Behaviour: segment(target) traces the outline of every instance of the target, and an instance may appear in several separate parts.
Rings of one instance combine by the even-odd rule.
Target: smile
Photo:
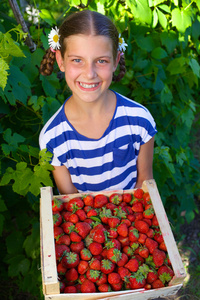
[[[95,83],[91,84],[88,84],[80,82],[79,81],[80,86],[87,89],[91,89],[96,87],[100,84],[99,83],[93,84]]]

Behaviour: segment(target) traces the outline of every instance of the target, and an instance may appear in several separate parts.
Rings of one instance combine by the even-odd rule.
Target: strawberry
[[[63,219],[63,221],[64,221],[68,222],[71,215],[71,212],[66,211],[62,211],[61,214],[61,215]]]
[[[136,272],[138,270],[139,266],[138,260],[134,258],[132,258],[127,262],[129,263],[126,263],[124,267],[125,267],[131,271],[132,272]]]
[[[57,212],[53,212],[53,221],[54,227],[57,226],[59,226],[62,222],[62,217],[60,213],[58,212],[60,211],[55,211]]]
[[[66,271],[65,277],[67,281],[75,281],[77,280],[79,275],[78,274],[77,270],[74,268],[70,268],[70,269]]]
[[[85,274],[80,274],[78,281],[80,282],[81,285],[86,279],[87,281],[87,278]]]
[[[87,218],[93,217],[98,215],[98,213],[96,209],[91,209],[91,210],[87,212]]]
[[[97,195],[94,197],[94,208],[100,208],[104,206],[108,203],[108,199],[105,195],[101,194]]]
[[[125,207],[123,207],[119,206],[119,207],[114,208],[113,212],[114,216],[118,217],[120,220],[123,219],[127,218],[127,213]]]
[[[96,258],[92,258],[92,259],[89,264],[90,268],[90,269],[97,270],[99,271],[101,268],[101,264],[100,260]]]
[[[110,195],[109,200],[109,202],[114,203],[112,204],[119,205],[121,203],[123,199],[122,195],[117,193],[112,193],[114,194]]]
[[[88,194],[88,195],[83,196],[83,200],[85,205],[88,206],[89,206],[93,207],[94,201],[94,199],[92,195]]]
[[[111,248],[107,250],[107,258],[113,262],[113,263],[117,263],[122,257],[122,255],[121,251],[115,248]]]
[[[84,249],[84,242],[82,241],[78,242],[72,243],[70,245],[70,248],[72,252],[80,253],[81,250]]]
[[[135,190],[134,190],[133,194],[135,198],[140,199],[144,198],[143,197],[144,191],[142,189],[138,188]]]
[[[153,284],[151,283],[156,280],[157,278],[158,280],[158,275],[156,270],[154,268],[150,268],[148,273],[147,274],[147,278],[146,279],[147,283]]]
[[[63,210],[64,206],[63,202],[62,201],[62,200],[54,198],[52,201],[52,211],[55,212],[59,211],[59,212]]]
[[[68,246],[64,245],[60,245],[56,244],[55,246],[56,260],[59,261],[61,260],[64,255],[68,252],[70,252],[70,250]]]
[[[110,239],[110,240],[106,242],[105,247],[108,249],[113,248],[117,248],[115,249],[121,250],[121,243],[116,239]]]
[[[114,291],[121,291],[122,289],[123,283],[122,279],[119,283],[113,284],[111,285],[111,289]]]
[[[126,224],[124,223],[123,223],[119,224],[119,226],[117,227],[117,231],[119,235],[123,237],[127,237],[128,235],[128,228]]]
[[[152,240],[154,236],[154,230],[151,228],[148,229],[150,230],[146,233],[147,237],[151,238]]]
[[[143,213],[141,212],[135,212],[134,215],[135,216],[135,220],[143,220]]]
[[[56,238],[56,244],[64,244],[68,246],[69,246],[71,241],[70,242],[70,237],[66,234],[62,234],[64,235],[59,236],[57,240]]]
[[[138,238],[139,238],[139,234],[137,229],[135,227],[131,226],[129,228],[129,233],[128,237],[129,235],[129,240],[133,242],[137,242]]]
[[[73,242],[79,242],[83,239],[82,238],[77,232],[72,231],[70,234],[70,240]]]
[[[81,274],[85,274],[89,267],[89,263],[85,260],[81,260],[78,266],[78,273]]]
[[[131,273],[127,268],[123,267],[119,267],[118,269],[118,273],[123,281],[127,281],[128,279],[131,275]]]
[[[164,241],[160,243],[158,248],[161,250],[165,251],[166,252],[167,252],[167,248]]]
[[[143,233],[139,233],[138,243],[139,242],[141,244],[145,244],[145,243],[147,236],[147,235]]]
[[[147,204],[151,204],[151,201],[150,196],[148,192],[145,192],[143,195],[143,199],[145,207]]]
[[[107,274],[103,273],[101,273],[100,276],[100,278],[96,281],[96,285],[99,286],[103,284],[107,283]]]
[[[71,214],[69,218],[69,222],[73,222],[71,223],[76,224],[79,220],[79,218],[77,214]]]
[[[129,229],[129,227],[130,227],[132,223],[131,222],[129,219],[123,219],[122,218],[121,223],[125,223]]]
[[[149,290],[152,288],[151,284],[147,283],[146,283],[144,287],[144,289]]]
[[[104,274],[108,274],[114,271],[115,267],[115,264],[108,259],[103,259],[101,262],[101,272],[106,273]]]
[[[117,239],[121,244],[122,247],[127,246],[129,246],[130,243],[128,235],[127,237],[124,237],[119,235]]]
[[[110,209],[111,211],[111,212],[116,208],[118,208],[116,207],[118,206],[113,203],[110,202],[106,204],[106,209]]]
[[[136,218],[134,214],[130,214],[127,216],[128,220],[131,220],[129,221],[134,222]]]
[[[147,233],[149,230],[149,225],[145,222],[141,220],[136,220],[134,224],[135,228],[138,229],[139,232],[143,233]]]
[[[100,278],[100,271],[91,269],[88,269],[86,273],[86,276],[90,281],[95,282]]]
[[[64,205],[64,209],[71,212],[75,213],[78,209],[82,209],[84,205],[84,203],[82,199],[80,198],[82,197],[76,197],[72,199],[68,202],[65,202]]]
[[[139,253],[138,253],[141,257],[146,258],[149,256],[149,251],[147,247],[144,246],[139,248]]]
[[[94,293],[96,292],[96,288],[94,283],[88,279],[87,279],[82,283],[81,288],[81,293]]]
[[[84,210],[82,209],[80,209],[76,211],[76,213],[78,216],[80,221],[84,221],[87,217],[87,216]]]
[[[129,193],[124,193],[122,196],[123,201],[127,203],[130,203],[132,199],[132,195]]]
[[[143,213],[143,217],[148,219],[152,219],[153,218],[155,213],[153,207],[151,207],[149,208],[144,210]]]
[[[96,242],[100,243],[104,243],[106,239],[106,235],[105,230],[106,232],[105,228],[98,228],[100,229],[96,229],[94,234],[93,237],[93,241]]]
[[[153,255],[153,260],[155,264],[156,267],[158,267],[162,266],[166,257],[166,255],[164,251],[160,250],[157,248],[153,251],[152,257]]]
[[[112,214],[111,210],[106,208],[107,207],[102,207],[102,210],[101,210],[99,215],[102,222],[103,223],[107,224],[108,222],[108,218],[112,216]]]
[[[133,212],[142,212],[143,214],[143,210],[144,212],[143,206],[141,202],[137,202],[133,204],[132,207]]]
[[[108,237],[112,239],[113,238],[117,238],[118,235],[117,230],[116,228],[109,228],[107,231]]]
[[[64,293],[64,291],[66,286],[64,282],[63,281],[59,281],[60,287],[60,293]]]
[[[75,224],[75,228],[79,235],[84,239],[86,238],[86,237],[89,233],[91,229],[91,227],[88,223],[84,221],[85,222],[79,222]]]
[[[114,272],[112,272],[108,274],[108,283],[112,285],[112,284],[116,284],[120,282],[121,280],[121,278],[119,274]]]
[[[80,260],[79,254],[78,254],[74,252],[69,252],[65,254],[62,258],[61,262],[64,267],[69,268],[74,268],[79,264]]]
[[[109,217],[108,220],[108,224],[110,228],[116,228],[120,223],[120,219],[116,217],[112,216],[114,217]]]
[[[98,286],[99,293],[100,292],[111,292],[112,290],[109,284],[105,283],[103,284]]]
[[[152,219],[152,226],[154,227],[158,227],[159,225],[156,215],[154,215]]]
[[[121,253],[121,257],[117,263],[118,267],[123,267],[128,261],[128,257],[125,253]]]
[[[55,227],[54,228],[54,239],[58,240],[63,234],[64,236],[64,232],[62,228],[58,226],[57,226]]]
[[[124,248],[123,246],[122,252],[124,253],[129,257],[131,257],[133,254],[133,249],[129,246],[125,246]]]
[[[139,289],[144,287],[146,283],[146,281],[143,274],[139,273],[138,274],[136,273],[134,274],[132,274],[129,279],[131,284],[131,289]]]
[[[156,279],[152,284],[152,288],[155,289],[164,287],[164,286],[163,282],[159,279]]]
[[[174,274],[173,270],[169,267],[165,265],[163,265],[158,269],[157,273],[158,273],[159,280],[160,279],[164,284],[167,283],[173,278]]]
[[[152,239],[151,238],[147,238],[145,242],[146,247],[149,249],[150,254],[152,254],[154,250],[158,247],[158,243]]]
[[[92,242],[89,246],[90,247],[88,247],[92,255],[98,255],[103,251],[103,247],[102,244],[96,242]]]
[[[77,293],[77,291],[76,286],[67,286],[66,288],[65,286],[64,293]]]
[[[65,274],[67,270],[67,268],[63,267],[64,266],[60,263],[58,263],[57,267],[57,271],[58,275],[65,275]]]
[[[73,231],[75,227],[73,223],[68,221],[68,222],[61,223],[63,224],[61,226],[63,230],[66,234],[69,234]]]
[[[164,241],[162,234],[160,230],[161,229],[156,228],[154,232],[155,233],[154,236],[154,240],[156,240],[159,244]]]
[[[89,249],[85,248],[80,251],[80,256],[82,260],[89,261],[92,257],[92,255]]]

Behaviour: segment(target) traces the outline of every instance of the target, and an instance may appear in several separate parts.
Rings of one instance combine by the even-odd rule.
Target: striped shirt
[[[140,146],[147,142],[154,136],[157,131],[155,122],[149,111],[142,105],[123,96],[115,92],[117,100],[116,105],[116,109],[108,127],[100,139],[92,139],[79,134],[67,119],[64,110],[65,102],[60,108],[50,119],[43,128],[40,134],[40,149],[46,149],[53,154],[51,164],[55,166],[65,165],[69,171],[73,183],[79,192],[86,192],[121,189],[133,189],[137,179],[137,169],[136,165],[139,152]]]

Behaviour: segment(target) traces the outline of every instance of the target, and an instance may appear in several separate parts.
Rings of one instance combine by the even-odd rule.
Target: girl
[[[108,190],[125,189],[131,189],[142,186],[142,181],[153,178],[152,170],[154,139],[156,131],[156,125],[149,111],[143,106],[109,89],[112,79],[119,80],[125,75],[125,66],[123,53],[120,51],[118,31],[110,19],[103,15],[93,11],[84,10],[73,14],[67,18],[61,26],[58,33],[51,42],[54,49],[49,49],[41,64],[40,71],[44,76],[52,73],[55,58],[61,71],[65,73],[65,78],[72,94],[46,124],[40,134],[40,145],[41,149],[47,148],[53,155],[51,163],[54,167],[53,174],[58,190],[62,194]],[[119,62],[120,68],[118,76],[113,76]]]

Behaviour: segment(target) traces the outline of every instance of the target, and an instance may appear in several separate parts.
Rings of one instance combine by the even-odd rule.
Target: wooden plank
[[[164,241],[166,245],[170,260],[175,274],[174,278],[170,281],[169,285],[175,285],[183,282],[185,277],[186,277],[186,273],[179,253],[173,234],[166,214],[162,201],[159,194],[157,186],[155,180],[151,179],[153,180],[148,180],[143,183],[142,189],[149,192],[154,209],[158,220],[161,231],[163,235]]]
[[[41,194],[40,207],[41,217],[40,221],[41,225],[41,254],[42,270],[42,274],[43,288],[44,294],[60,294],[60,287],[57,276],[56,260],[55,253],[54,233],[53,228],[52,202],[53,196],[51,187],[42,187],[41,190]]]

